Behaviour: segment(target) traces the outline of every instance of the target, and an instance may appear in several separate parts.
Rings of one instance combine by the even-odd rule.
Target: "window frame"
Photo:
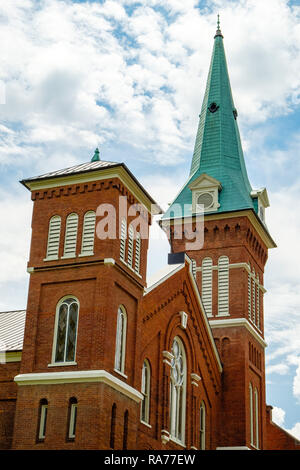
[[[68,429],[67,440],[75,440],[76,434],[77,421],[78,413],[78,402],[76,398],[72,397],[69,401],[69,412]]]
[[[116,336],[115,349],[115,353],[114,370],[119,373],[124,374],[125,370],[126,343],[127,329],[127,313],[126,309],[123,305],[119,305],[117,315]],[[122,323],[122,330],[120,330],[120,317],[122,316],[124,321]]]
[[[143,398],[141,402],[141,406],[140,421],[145,424],[150,425],[150,409],[151,387],[151,369],[150,364],[148,359],[145,359],[143,363],[142,372],[141,391]]]
[[[175,336],[172,343],[171,354],[172,354],[170,376],[170,439],[181,445],[185,446],[185,440],[186,428],[185,424],[186,418],[186,409],[187,375],[187,363],[185,347],[181,339],[177,336]],[[180,350],[182,361],[182,385],[176,385],[172,376],[172,369],[175,370],[176,362],[173,352],[174,344],[176,341]],[[176,387],[181,390],[180,394],[176,391]]]
[[[93,256],[94,254],[95,243],[96,223],[96,213],[94,210],[90,210],[86,212],[85,213],[83,219],[82,231],[81,244],[81,252],[79,255],[80,257],[87,256]],[[84,238],[88,235],[91,235],[93,232],[93,243],[92,250],[84,250],[86,242],[86,238]],[[87,227],[87,221],[91,222],[88,218],[88,217],[93,214],[94,218],[93,225],[93,231],[89,231],[90,227],[90,223]]]
[[[37,437],[37,441],[42,443],[45,439],[46,435],[47,424],[48,406],[49,404],[47,399],[41,399],[39,403],[39,415],[38,422]]]
[[[51,364],[48,364],[53,366],[72,365],[76,364],[77,341],[78,339],[78,328],[79,318],[80,304],[78,299],[73,295],[67,295],[60,299],[61,300],[57,303],[56,310],[54,330],[53,340],[52,355]],[[65,341],[64,339],[65,344],[64,349],[64,361],[57,361],[56,356],[58,328],[60,308],[67,299],[71,299],[77,303],[77,310],[76,331],[74,357],[73,361],[66,361],[66,347],[68,334],[69,318],[69,307],[67,317],[68,318],[65,335]]]

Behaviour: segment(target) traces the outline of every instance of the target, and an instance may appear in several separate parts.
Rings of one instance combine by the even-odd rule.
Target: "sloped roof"
[[[6,350],[7,351],[21,351],[23,347],[23,343],[25,323],[26,310],[20,310],[14,311],[0,312],[0,351]]]
[[[220,206],[216,213],[249,209],[256,210],[251,194],[252,189],[247,174],[237,121],[237,112],[233,101],[222,35],[219,30],[215,36],[213,52],[199,122],[190,172],[188,179],[172,204],[164,214],[163,219],[176,218],[176,211],[185,216],[184,208],[192,204],[192,192],[189,185],[203,173],[220,181],[222,188],[219,195]]]

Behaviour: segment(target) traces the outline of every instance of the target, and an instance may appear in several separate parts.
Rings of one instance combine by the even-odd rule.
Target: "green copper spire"
[[[192,204],[192,191],[200,175],[205,174],[219,182],[218,207],[215,206],[214,211],[218,213],[246,209],[255,209],[254,202],[251,196],[252,189],[248,179],[237,122],[237,113],[233,101],[225,54],[223,42],[223,37],[218,16],[217,30],[214,39],[214,47],[199,121],[189,178],[177,197],[166,213],[163,218],[176,217],[173,209],[175,203],[182,207],[186,204]],[[190,185],[195,182],[191,190]]]
[[[92,157],[91,162],[100,161],[99,150],[97,147],[94,153],[94,156]]]

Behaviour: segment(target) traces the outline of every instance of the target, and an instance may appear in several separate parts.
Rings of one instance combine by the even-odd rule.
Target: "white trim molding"
[[[210,320],[209,322],[212,329],[215,328],[237,327],[241,326],[246,328],[256,339],[264,348],[267,347],[267,343],[265,341],[262,337],[253,327],[246,318],[231,318],[233,319],[217,320]]]
[[[249,447],[245,446],[234,446],[230,447],[217,447],[216,450],[252,450]]]
[[[89,370],[87,371],[70,371],[56,372],[36,373],[20,374],[15,377],[14,380],[19,386],[34,385],[48,385],[72,383],[104,383],[117,391],[122,393],[136,402],[140,403],[144,396],[137,390],[111,374],[104,370]]]

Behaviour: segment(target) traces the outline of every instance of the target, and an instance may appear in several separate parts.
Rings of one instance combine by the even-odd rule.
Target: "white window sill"
[[[114,371],[126,379],[128,378],[128,376],[122,372],[116,369],[114,369]]]
[[[94,252],[87,252],[85,253],[81,253],[77,256],[80,257],[93,256],[94,254]]]
[[[152,429],[152,426],[148,423],[142,420],[140,420],[141,424],[145,425],[146,426],[151,429]]]
[[[54,257],[47,257],[42,260],[44,261],[51,261],[60,259],[56,256],[52,256]]]
[[[184,448],[185,448],[187,447],[183,444],[184,443],[174,437],[170,436],[169,439],[169,441],[171,441]]]
[[[65,366],[70,366],[77,365],[77,362],[73,361],[69,361],[71,362],[62,362],[52,363],[48,364],[48,367],[52,367]]]
[[[64,255],[60,258],[63,259],[71,259],[76,258],[76,254],[71,254],[69,255]]]

